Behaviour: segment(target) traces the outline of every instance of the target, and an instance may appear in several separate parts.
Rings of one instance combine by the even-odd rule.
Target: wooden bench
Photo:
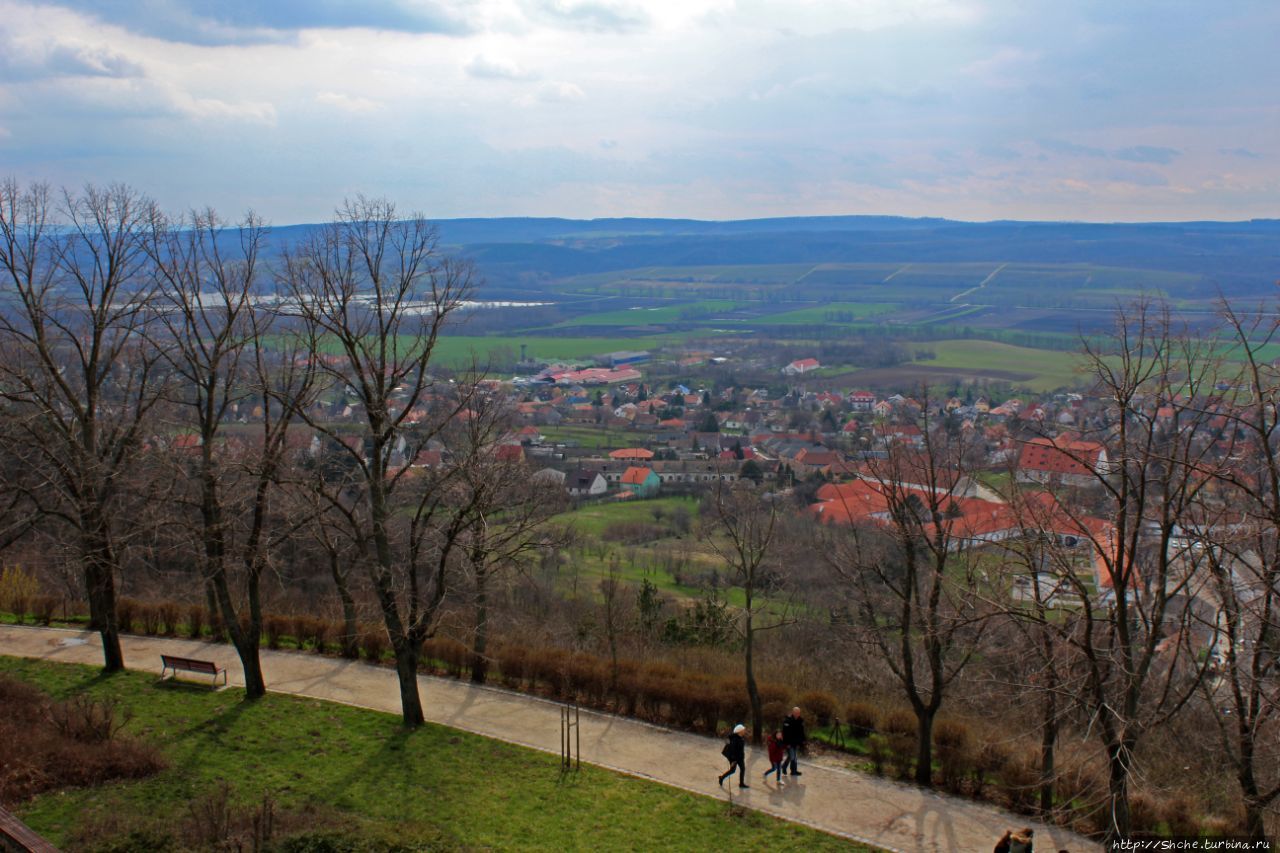
[[[161,679],[165,677],[166,672],[172,670],[175,678],[179,670],[211,675],[216,687],[218,675],[222,675],[224,686],[227,682],[227,674],[225,668],[219,668],[214,662],[162,654],[162,668]]]

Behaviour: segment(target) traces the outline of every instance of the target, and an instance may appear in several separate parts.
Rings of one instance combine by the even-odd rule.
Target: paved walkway
[[[780,786],[760,780],[768,764],[761,750],[748,749],[749,791],[732,790],[738,804],[894,851],[989,851],[1005,828],[1033,825],[1038,850],[1095,851],[1099,846],[1061,829],[1042,825],[992,807],[843,769],[834,760],[802,764],[803,775]],[[625,718],[583,711],[581,738],[582,758],[586,762],[709,796],[726,796],[714,780],[724,767],[719,740],[667,729]],[[422,676],[420,680],[427,719],[434,722],[552,753],[559,750],[559,704],[534,697],[453,680]],[[393,669],[313,654],[263,650],[262,663],[269,690],[395,713],[399,712],[398,687]],[[58,629],[0,626],[0,654],[72,663],[101,664],[98,634]],[[231,685],[242,684],[238,659],[232,647],[188,640],[126,636],[123,640],[126,661],[130,669],[159,673],[161,652],[217,661],[228,669]]]

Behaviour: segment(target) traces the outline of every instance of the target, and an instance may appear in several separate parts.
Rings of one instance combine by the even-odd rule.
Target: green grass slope
[[[44,795],[18,809],[21,819],[58,846],[72,851],[85,826],[150,827],[145,845],[156,848],[156,831],[180,826],[192,803],[227,780],[247,807],[269,792],[281,815],[313,814],[316,830],[350,839],[380,839],[381,847],[349,846],[328,849],[454,850],[458,849],[633,850],[679,849],[832,850],[865,849],[820,832],[752,812],[730,814],[722,802],[596,768],[584,767],[580,774],[560,777],[557,757],[432,724],[406,733],[393,715],[272,694],[254,703],[242,702],[240,690],[213,692],[206,688],[158,681],[148,674],[124,673],[104,679],[92,668],[0,657],[0,672],[32,683],[59,699],[82,693],[116,700],[132,717],[124,732],[160,747],[170,767],[149,779]]]

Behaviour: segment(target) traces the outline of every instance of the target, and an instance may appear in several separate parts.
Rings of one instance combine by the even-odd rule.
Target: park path
[[[780,786],[760,780],[768,764],[761,750],[748,749],[748,791],[731,790],[737,804],[890,850],[935,853],[955,851],[989,851],[1005,828],[1034,826],[1038,850],[1094,851],[1099,846],[1065,830],[1036,823],[993,807],[843,769],[835,758],[802,764],[803,775]],[[726,797],[714,780],[724,767],[719,740],[607,714],[583,711],[581,719],[582,761],[707,796]],[[560,704],[493,687],[477,687],[462,681],[422,676],[420,681],[427,718],[433,722],[555,754],[559,750]],[[263,650],[262,665],[269,690],[393,713],[399,712],[399,696],[394,669],[308,653]],[[101,664],[98,634],[64,629],[0,626],[0,654],[58,662]],[[231,685],[242,685],[238,660],[232,646],[178,639],[126,636],[121,639],[129,669],[159,673],[161,653],[212,660],[227,669]]]

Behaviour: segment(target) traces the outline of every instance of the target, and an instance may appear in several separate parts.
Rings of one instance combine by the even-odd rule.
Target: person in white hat
[[[739,787],[743,789],[749,788],[745,781],[745,740],[743,736],[746,727],[739,722],[733,729],[723,749],[722,753],[730,763],[729,768],[726,772],[718,777],[718,784],[723,786],[725,779],[731,776],[736,768],[739,774]]]

